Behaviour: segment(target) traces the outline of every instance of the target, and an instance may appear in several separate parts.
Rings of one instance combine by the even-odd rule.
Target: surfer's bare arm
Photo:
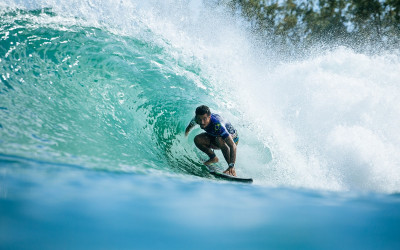
[[[236,159],[236,145],[233,140],[231,135],[229,135],[225,140],[225,141],[228,146],[230,150],[230,154],[229,161],[231,162],[228,162],[229,166],[228,169],[223,173],[229,174],[235,176],[236,176],[236,174],[234,166]]]
[[[185,132],[185,136],[189,136],[188,135],[190,131],[190,130],[194,127],[189,124],[186,129]]]
[[[231,163],[235,164],[236,158],[236,147],[237,149],[236,145],[233,140],[231,135],[229,135],[226,139],[225,137],[225,141],[230,149],[230,162],[227,164],[233,164]]]
[[[189,136],[188,135],[190,131],[196,124],[194,119],[193,118],[186,128],[185,132],[185,136]]]

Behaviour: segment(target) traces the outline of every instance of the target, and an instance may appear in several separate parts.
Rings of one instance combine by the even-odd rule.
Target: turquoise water
[[[211,1],[123,1],[116,3],[109,1],[2,1],[0,6],[0,244],[3,249],[106,248],[142,249],[146,248],[195,249],[214,248],[295,248],[328,248],[395,249],[399,247],[400,205],[400,138],[398,134],[400,112],[395,101],[399,98],[400,60],[396,51],[371,56],[340,47],[327,51],[315,50],[309,57],[294,61],[263,49],[262,43],[246,30],[246,24]],[[240,133],[237,161],[237,174],[255,179],[253,185],[236,184],[213,179],[202,166],[203,155],[193,146],[193,138],[201,129],[196,129],[185,139],[184,130],[196,107],[204,103],[231,121]]]

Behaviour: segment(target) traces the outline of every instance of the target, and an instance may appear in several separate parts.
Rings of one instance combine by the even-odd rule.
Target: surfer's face
[[[208,126],[210,122],[210,117],[212,117],[206,114],[202,115],[198,115],[196,116],[196,120],[197,124],[199,124],[202,129],[203,129]]]

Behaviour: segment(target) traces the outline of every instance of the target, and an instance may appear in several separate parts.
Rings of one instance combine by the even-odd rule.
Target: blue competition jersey
[[[213,114],[212,112],[210,120],[210,124],[206,127],[204,129],[207,133],[215,137],[220,136],[224,139],[228,137],[230,133],[232,135],[236,134],[236,131],[230,122],[226,122],[217,114]],[[194,117],[190,123],[195,124],[195,118]]]

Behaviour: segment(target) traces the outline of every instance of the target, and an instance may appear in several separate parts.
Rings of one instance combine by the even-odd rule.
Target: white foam
[[[252,112],[258,115],[259,122],[265,124],[264,131],[265,135],[274,138],[268,141],[275,156],[273,165],[266,167],[274,169],[274,176],[279,182],[297,186],[338,190],[355,190],[393,192],[398,192],[400,188],[400,172],[398,167],[400,159],[400,142],[397,130],[400,124],[399,108],[396,101],[399,97],[400,63],[398,57],[385,55],[377,56],[366,56],[344,48],[340,48],[300,62],[281,65],[268,72],[259,72],[265,76],[265,80],[248,90],[253,97],[251,102],[247,102]],[[270,176],[266,181],[273,181]]]
[[[180,49],[181,57],[194,57],[199,61],[205,77],[209,79],[215,90],[223,90],[215,97],[226,103],[216,107],[218,111],[224,112],[241,130],[241,140],[238,155],[238,165],[242,167],[242,173],[255,176],[256,183],[276,186],[285,185],[300,187],[335,190],[356,190],[386,192],[398,192],[400,188],[400,171],[398,167],[400,159],[400,143],[398,130],[400,123],[400,110],[396,102],[399,98],[400,62],[398,55],[382,55],[370,56],[354,52],[350,49],[340,48],[325,52],[315,52],[314,56],[299,62],[271,65],[278,59],[265,56],[271,53],[260,48],[260,44],[228,16],[213,12],[200,11],[196,16],[196,20],[181,18],[186,16],[180,11],[180,18],[164,16],[162,28],[157,28],[158,24],[153,22],[153,30],[169,41],[175,47]],[[272,154],[272,161],[266,162],[268,156]],[[265,147],[270,147],[270,153]],[[183,24],[177,20],[183,20]]]

